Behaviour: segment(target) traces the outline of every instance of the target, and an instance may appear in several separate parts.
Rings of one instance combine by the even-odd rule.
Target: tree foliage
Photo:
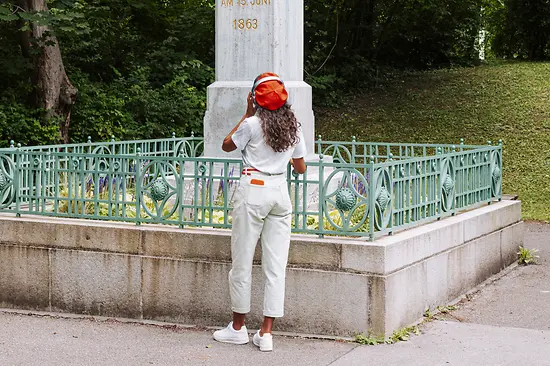
[[[497,1],[490,5],[487,12],[489,18],[488,25],[493,36],[493,40],[492,44],[496,55],[500,56],[533,60],[537,60],[550,59],[550,0],[503,0],[503,2]]]
[[[5,146],[11,138],[21,143],[39,143],[56,141],[58,132],[50,123],[39,123],[41,133],[36,133],[42,111],[36,109],[30,101],[34,86],[31,79],[33,65],[22,55],[19,39],[30,23],[47,24],[60,42],[67,71],[73,83],[79,90],[79,96],[73,109],[70,135],[73,141],[85,141],[88,135],[95,140],[109,139],[112,134],[121,139],[169,136],[173,131],[180,135],[202,130],[202,121],[206,99],[206,87],[213,81],[214,37],[214,2],[205,0],[180,1],[80,0],[49,1],[50,11],[33,13],[17,11],[16,4],[5,2],[0,8],[0,83],[3,87],[0,91],[0,145]]]
[[[68,77],[79,92],[71,114],[70,136],[73,141],[85,141],[88,135],[95,140],[109,138],[113,135],[120,139],[159,137],[175,132],[179,135],[202,131],[202,122],[206,101],[206,88],[214,79],[214,42],[215,0],[47,0],[49,11],[21,11],[17,1],[0,0],[0,146],[5,146],[11,138],[22,143],[40,143],[57,141],[59,132],[55,121],[44,120],[42,107],[32,102],[36,87],[33,78],[36,66],[21,47],[21,37],[35,25],[45,25],[59,43]],[[305,69],[308,81],[314,88],[316,102],[325,104],[333,102],[350,89],[369,86],[388,74],[389,69],[421,69],[473,64],[478,59],[476,40],[482,27],[489,31],[494,53],[498,55],[537,59],[549,57],[550,23],[550,0],[305,0]]]
[[[306,70],[309,82],[327,99],[331,99],[333,91],[338,90],[344,85],[348,87],[367,86],[384,73],[384,67],[408,68],[417,69],[471,64],[477,61],[478,53],[475,42],[482,25],[481,12],[482,0],[306,0],[306,49],[307,57]]]

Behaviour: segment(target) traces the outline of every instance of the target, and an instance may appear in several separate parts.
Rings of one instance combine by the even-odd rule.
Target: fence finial
[[[502,146],[503,144],[503,140],[501,139],[500,138],[498,142],[499,146]]]
[[[370,158],[370,164],[374,164],[375,162],[375,157],[371,155]]]
[[[454,154],[456,151],[456,146],[454,145],[452,145],[451,149]]]
[[[111,142],[115,142],[115,137],[113,134],[111,137]]]
[[[487,141],[487,143],[490,147],[492,145],[492,141],[488,140],[490,141]]]
[[[191,138],[195,137],[194,136],[194,131],[191,131]]]
[[[14,149],[13,148],[15,147],[15,143],[14,140],[10,140],[10,148]]]
[[[136,150],[138,156],[141,156],[141,149],[139,146]]]
[[[465,142],[464,138],[461,138],[460,141],[460,145],[464,145],[464,141]]]
[[[93,137],[89,136],[87,138],[87,143],[90,144],[92,143],[92,138]]]
[[[393,161],[393,154],[390,152],[388,156],[389,157],[389,161]]]
[[[439,147],[437,147],[437,155],[441,155],[442,153],[442,149],[439,145]]]
[[[176,138],[176,133],[174,132],[172,132],[172,138],[176,139],[174,138]]]

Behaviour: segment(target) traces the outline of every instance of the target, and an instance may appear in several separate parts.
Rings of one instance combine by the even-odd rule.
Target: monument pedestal
[[[303,49],[304,7],[303,0],[216,0],[216,82],[209,86],[207,98],[207,110],[204,120],[205,157],[240,157],[240,151],[228,154],[221,150],[222,141],[243,115],[246,109],[246,98],[251,89],[253,81],[257,76],[265,72],[276,72],[284,81],[289,94],[289,102],[293,107],[297,118],[302,125],[308,153],[313,153],[314,141],[314,118],[312,108],[312,91],[310,86],[303,81]]]
[[[245,112],[247,95],[251,90],[251,82],[235,81],[218,81],[208,86],[207,103],[207,109],[204,120],[204,157],[240,157],[240,151],[236,151],[230,154],[223,152],[221,148],[222,142],[225,137],[242,117]],[[314,153],[314,115],[312,109],[312,89],[308,84],[302,81],[285,81],[285,86],[289,93],[289,102],[292,106],[296,116],[302,127],[308,153]]]

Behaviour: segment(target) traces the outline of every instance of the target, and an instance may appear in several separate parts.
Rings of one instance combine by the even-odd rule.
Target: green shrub
[[[0,98],[0,147],[9,147],[10,140],[23,145],[30,145],[56,143],[59,139],[58,124],[55,120],[50,121],[46,123],[41,122],[42,111],[30,108],[21,103],[16,102]]]
[[[125,140],[169,137],[173,131],[179,136],[188,136],[192,131],[201,133],[204,114],[206,107],[206,87],[213,79],[214,73],[212,69],[198,61],[181,62],[174,78],[167,83],[157,88],[153,87],[150,81],[150,69],[143,67],[139,67],[127,77],[121,75],[111,83],[92,82],[83,74],[75,72],[72,77],[80,92],[77,102],[73,109],[71,129],[72,140],[76,142],[84,142],[89,135],[95,141],[106,141],[113,135],[120,140]]]

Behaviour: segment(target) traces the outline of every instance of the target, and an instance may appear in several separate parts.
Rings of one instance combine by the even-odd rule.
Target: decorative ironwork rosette
[[[456,183],[456,175],[453,162],[451,158],[446,158],[442,160],[440,179],[441,205],[443,212],[448,212],[452,210],[454,206],[456,193],[455,185]]]
[[[388,168],[379,168],[374,173],[374,181],[376,185],[375,192],[375,206],[374,225],[377,230],[383,230],[387,228],[391,220],[393,209],[392,201],[393,187],[391,175]]]
[[[501,195],[502,183],[502,158],[500,150],[496,150],[491,153],[491,163],[490,167],[491,171],[491,191],[493,199]]]
[[[324,217],[333,228],[348,231],[355,231],[361,228],[366,222],[369,215],[368,202],[368,181],[358,170],[351,168],[340,168],[333,171],[327,178],[324,184],[324,190],[325,194],[322,203],[323,207]],[[339,180],[337,185],[333,184],[335,180]]]
[[[0,155],[0,209],[6,208],[10,206],[15,200],[14,173],[15,169],[15,165],[12,159],[4,155]]]
[[[177,193],[179,190],[179,184],[178,174],[174,165],[163,161],[150,161],[143,169],[141,173],[141,188],[140,193],[141,209],[150,217],[156,221],[170,218],[178,209],[179,205],[179,197]]]

